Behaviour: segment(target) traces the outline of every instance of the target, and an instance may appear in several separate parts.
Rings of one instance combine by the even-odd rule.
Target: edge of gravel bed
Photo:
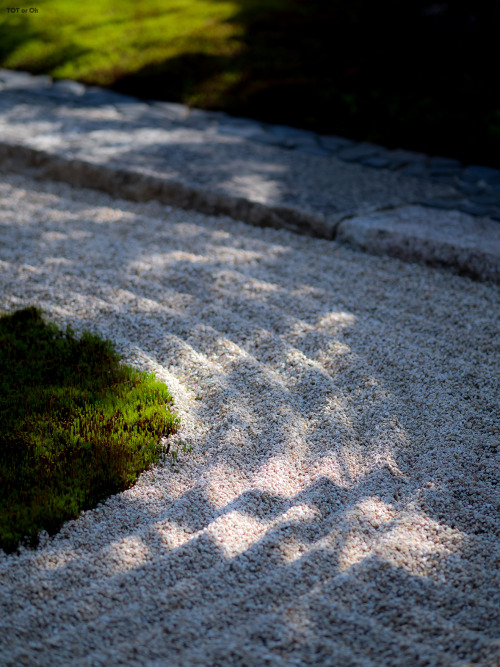
[[[178,182],[119,168],[93,164],[83,160],[69,159],[25,146],[0,141],[0,164],[9,170],[41,180],[52,180],[64,182],[76,187],[87,187],[129,200],[143,202],[152,200],[209,215],[226,215],[255,226],[287,229],[296,233],[340,242],[370,254],[385,255],[411,262],[416,262],[447,269],[480,281],[500,284],[500,248],[491,243],[491,226],[497,223],[478,225],[472,217],[467,233],[467,243],[463,242],[464,222],[451,223],[449,240],[444,241],[433,233],[432,224],[423,225],[414,220],[410,228],[394,230],[385,218],[403,207],[390,207],[364,215],[342,216],[333,227],[330,220],[328,225],[323,216],[313,214],[291,207],[266,205],[246,199],[191,186]],[[371,231],[367,235],[367,223]]]
[[[68,159],[25,146],[0,141],[0,164],[17,173],[24,174],[40,180],[53,180],[65,182],[76,187],[85,187],[99,190],[111,195],[137,202],[155,200],[161,203],[199,212],[208,215],[227,215],[237,220],[263,227],[284,228],[294,232],[322,238],[333,239],[335,235],[322,216],[308,213],[292,207],[270,206],[225,194],[186,185],[177,181],[162,179],[155,176],[140,174],[134,171],[93,164],[77,159]]]

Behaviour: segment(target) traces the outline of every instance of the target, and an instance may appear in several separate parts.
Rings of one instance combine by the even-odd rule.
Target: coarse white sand
[[[35,303],[55,322],[96,331],[114,340],[127,363],[155,372],[172,390],[183,426],[172,446],[180,451],[178,467],[167,462],[144,473],[134,487],[66,524],[56,537],[43,537],[39,548],[0,557],[0,665],[218,665],[439,666],[500,666],[500,522],[499,463],[500,289],[435,269],[359,253],[334,243],[157,205],[134,204],[93,192],[4,174],[0,180],[0,307],[4,312]],[[194,448],[184,454],[178,439]]]

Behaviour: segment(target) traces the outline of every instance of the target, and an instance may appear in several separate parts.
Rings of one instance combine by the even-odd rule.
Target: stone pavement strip
[[[0,70],[0,163],[3,168],[40,178],[65,181],[73,185],[100,189],[110,194],[138,201],[153,200],[209,214],[224,214],[255,225],[289,229],[300,233],[346,242],[365,251],[439,266],[486,281],[500,283],[500,171],[482,166],[465,166],[456,160],[397,150],[390,151],[382,147],[282,126],[272,126],[215,112],[204,112],[176,104],[141,100],[70,81],[52,81],[50,77]]]

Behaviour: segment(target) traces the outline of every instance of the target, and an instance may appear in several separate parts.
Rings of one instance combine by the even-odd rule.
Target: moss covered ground
[[[28,308],[0,317],[0,548],[12,552],[20,544],[35,545],[41,530],[54,534],[66,520],[76,517],[83,510],[94,507],[106,498],[131,486],[143,470],[160,459],[161,453],[160,438],[177,432],[179,421],[171,409],[173,400],[166,386],[149,375],[121,364],[112,344],[88,332],[77,338],[70,328],[63,331],[45,320],[37,308]]]

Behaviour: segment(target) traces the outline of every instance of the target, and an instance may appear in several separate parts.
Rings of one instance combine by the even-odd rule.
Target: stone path
[[[282,227],[306,234],[342,241],[369,252],[440,266],[483,280],[500,283],[500,170],[479,166],[465,166],[456,160],[395,150],[278,125],[273,126],[220,113],[192,110],[180,104],[145,101],[71,81],[53,82],[50,77],[0,70],[0,163],[7,168],[39,177],[66,181],[73,185],[92,187],[134,200],[154,200],[210,214],[222,213],[256,225]]]

